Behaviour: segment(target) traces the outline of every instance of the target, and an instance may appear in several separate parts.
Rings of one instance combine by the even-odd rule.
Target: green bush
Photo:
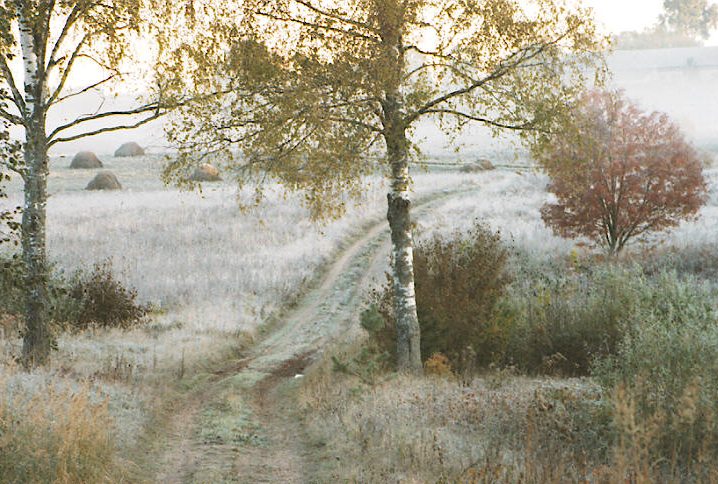
[[[503,361],[531,374],[539,373],[572,376],[587,375],[595,358],[614,353],[621,337],[621,324],[637,307],[637,288],[643,284],[643,276],[638,269],[625,269],[609,265],[582,272],[576,272],[566,268],[563,274],[547,273],[522,274],[516,278],[520,283],[512,285],[507,300],[515,315],[516,322]]]
[[[23,308],[23,268],[21,259],[15,255],[11,257],[4,257],[0,258],[0,293],[2,296],[0,299],[0,313],[11,314],[17,314],[21,312]]]
[[[681,462],[688,463],[698,458],[718,458],[718,345],[718,315],[713,304],[714,296],[707,286],[694,279],[682,279],[673,272],[660,274],[649,284],[644,285],[640,294],[640,308],[625,322],[623,335],[616,352],[597,361],[593,370],[594,377],[608,390],[616,392],[620,390],[631,402],[630,428],[636,421],[646,426],[652,421],[655,428],[650,451],[663,458],[679,458]]]
[[[510,280],[506,267],[509,254],[498,234],[477,223],[467,234],[457,233],[448,238],[436,237],[418,244],[414,252],[414,262],[417,309],[421,331],[421,351],[425,359],[438,352],[446,355],[455,369],[462,371],[477,365],[484,366],[499,360],[508,341],[512,319],[501,301]],[[394,355],[396,336],[393,317],[393,288],[390,280],[383,289],[374,294],[370,308],[362,317],[362,325],[372,336],[373,341],[381,351]]]

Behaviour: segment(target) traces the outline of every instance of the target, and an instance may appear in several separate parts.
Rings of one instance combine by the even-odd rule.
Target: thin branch
[[[299,19],[289,17],[289,18],[280,16],[265,12],[257,11],[255,14],[279,21],[290,23],[296,23],[308,27],[334,32],[352,37],[359,38],[375,43],[379,43],[380,39],[356,32],[350,31],[335,27],[317,24]]]
[[[3,109],[0,108],[0,118],[3,118],[15,125],[22,126],[26,125],[25,124],[23,118],[20,117],[12,114]]]
[[[54,101],[53,104],[57,105],[71,98],[76,96],[81,95],[91,90],[96,88],[105,83],[110,81],[120,75],[115,73],[102,80],[95,83],[84,88],[79,91],[75,92],[59,98]]]
[[[61,132],[85,123],[110,117],[129,116],[142,114],[153,111],[159,112],[162,106],[159,102],[155,102],[134,109],[102,112],[97,114],[89,115],[78,118],[66,124],[59,126],[48,135],[48,140],[51,140]]]
[[[473,83],[477,80],[457,67],[453,65],[445,63],[436,62],[436,63],[421,64],[407,73],[404,77],[405,81],[409,79],[414,75],[425,69],[438,68],[443,68],[454,72],[458,76]]]
[[[534,59],[543,53],[550,47],[555,45],[567,36],[570,32],[570,29],[552,41],[537,45],[531,45],[523,48],[511,54],[490,74],[478,80],[467,86],[449,92],[428,102],[422,107],[407,116],[405,124],[409,124],[438,105],[458,96],[467,94],[489,83],[502,77],[525,62]]]
[[[52,49],[50,57],[48,60],[47,71],[49,72],[54,66],[60,62],[57,58],[57,55],[65,39],[66,38],[75,22],[79,19],[82,13],[81,3],[79,2],[74,6],[72,11],[68,15],[62,30]],[[98,4],[96,3],[92,3],[85,6],[84,12],[86,12]]]
[[[15,105],[22,114],[23,118],[26,111],[26,106],[24,100],[24,98],[18,89],[11,71],[4,56],[0,55],[0,71],[2,71],[3,76],[12,94],[12,99]]]
[[[47,101],[48,106],[54,103],[55,101],[60,95],[65,85],[73,66],[81,51],[82,47],[89,38],[89,34],[85,34],[76,46],[69,59],[61,76],[60,82]]]
[[[384,130],[373,125],[352,119],[348,118],[337,117],[331,116],[321,117],[324,119],[330,121],[338,122],[352,125],[364,128],[373,132],[382,133]]]
[[[334,13],[323,10],[313,5],[307,0],[294,0],[298,3],[302,5],[316,13],[338,21],[364,29],[378,35],[379,33],[378,29],[372,27],[366,24],[350,19],[346,18]]]
[[[158,110],[152,115],[133,124],[120,125],[103,128],[88,132],[62,138],[55,138],[48,143],[48,147],[64,142],[68,142],[109,132],[134,129],[157,119],[167,113]]]
[[[517,125],[508,124],[486,118],[473,115],[456,110],[443,108],[439,109],[436,109],[430,109],[423,112],[426,114],[443,114],[455,116],[469,120],[483,123],[491,126],[513,130],[526,131],[530,130],[535,131],[542,131],[535,127],[535,123],[532,121]]]

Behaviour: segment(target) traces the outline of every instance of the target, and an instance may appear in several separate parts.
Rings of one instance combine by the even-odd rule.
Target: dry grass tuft
[[[42,392],[32,395],[6,380],[0,380],[0,469],[3,482],[24,483],[82,483],[117,482],[122,478],[120,468],[115,461],[116,443],[112,432],[113,423],[109,413],[109,399],[95,402],[88,387],[84,386],[77,389],[48,387]]]

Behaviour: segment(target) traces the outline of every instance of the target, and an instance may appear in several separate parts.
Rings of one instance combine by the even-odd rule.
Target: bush
[[[504,363],[514,365],[525,372],[573,376],[587,375],[595,358],[614,353],[620,340],[622,322],[637,308],[637,287],[643,283],[643,277],[638,269],[625,269],[615,266],[602,266],[583,272],[571,272],[566,269],[563,275],[541,273],[537,274],[522,274],[521,283],[513,285],[507,298],[515,314],[516,321],[506,353]]]
[[[110,262],[97,263],[89,274],[77,276],[69,289],[69,296],[76,304],[77,312],[69,322],[76,328],[84,329],[90,326],[126,328],[142,321],[149,308],[137,303],[137,292],[133,289],[128,289],[115,279]]]
[[[85,329],[91,326],[127,328],[142,321],[148,311],[147,307],[138,303],[136,290],[127,288],[115,278],[109,260],[95,265],[89,273],[78,271],[70,278],[66,278],[60,273],[53,271],[49,280],[49,308],[51,320],[66,328],[75,329]],[[4,294],[0,301],[0,314],[19,315],[24,312],[24,272],[22,261],[16,257],[0,260],[0,293]]]
[[[712,293],[703,285],[693,279],[681,279],[674,273],[663,273],[642,291],[640,308],[625,324],[624,335],[614,355],[607,356],[596,362],[593,372],[598,381],[608,390],[622,393],[616,411],[625,417],[617,423],[630,435],[632,427],[654,428],[647,451],[655,458],[675,458],[686,464],[701,458],[715,459],[718,455],[718,327]]]
[[[0,313],[11,314],[17,314],[22,312],[24,302],[23,287],[23,267],[21,259],[17,256],[0,258],[0,293],[2,296],[0,299]]]
[[[437,352],[447,356],[452,367],[460,371],[476,365],[485,366],[499,359],[508,340],[512,318],[500,302],[510,281],[506,268],[509,255],[498,234],[477,223],[467,234],[456,233],[450,238],[436,237],[418,244],[414,252],[414,262],[417,308],[421,332],[421,351],[426,359]],[[368,330],[379,349],[394,356],[396,336],[393,318],[393,292],[390,281],[383,289],[375,293],[369,310],[362,318],[362,326]]]

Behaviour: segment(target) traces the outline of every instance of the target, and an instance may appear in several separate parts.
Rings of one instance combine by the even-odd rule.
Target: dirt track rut
[[[169,483],[255,483],[268,482],[297,483],[312,482],[311,450],[305,444],[293,397],[303,371],[318,356],[329,341],[350,330],[355,323],[367,288],[378,282],[383,282],[384,273],[388,267],[389,241],[388,225],[383,222],[374,225],[341,252],[323,276],[320,283],[310,290],[270,333],[256,344],[241,358],[222,367],[176,412],[167,429],[166,441],[156,482]],[[441,193],[415,205],[415,219],[454,195],[465,194],[473,189],[463,189],[452,193]]]

